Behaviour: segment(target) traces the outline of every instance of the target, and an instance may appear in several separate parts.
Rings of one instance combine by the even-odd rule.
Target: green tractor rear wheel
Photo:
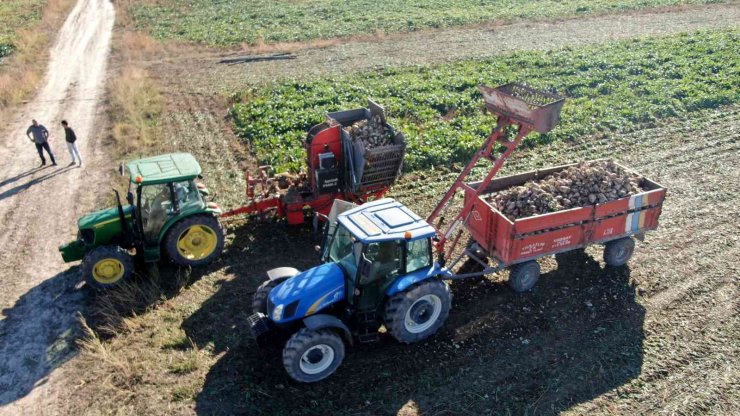
[[[123,248],[116,246],[102,246],[96,248],[87,254],[83,259],[81,265],[81,270],[83,277],[89,286],[96,288],[100,288],[111,287],[124,280],[128,279],[133,275],[134,269],[134,262],[132,256]]]
[[[210,263],[221,254],[224,246],[224,233],[217,219],[209,215],[195,215],[184,219],[174,225],[167,235],[165,242],[167,254],[174,263],[184,266],[198,266]]]

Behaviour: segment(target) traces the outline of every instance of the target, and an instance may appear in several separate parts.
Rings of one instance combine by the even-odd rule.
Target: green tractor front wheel
[[[100,246],[86,254],[81,263],[81,269],[83,277],[87,284],[95,288],[100,288],[111,287],[131,277],[134,271],[134,262],[132,256],[123,248],[116,246]]]
[[[174,225],[167,235],[165,242],[165,246],[168,256],[174,263],[184,266],[198,266],[208,264],[220,255],[224,246],[224,233],[217,219],[209,215],[195,215],[184,219]]]

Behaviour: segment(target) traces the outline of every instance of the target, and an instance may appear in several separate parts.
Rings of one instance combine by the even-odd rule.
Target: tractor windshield
[[[343,225],[339,225],[335,233],[328,251],[330,260],[337,263],[342,266],[348,273],[352,277],[356,274],[358,254],[362,251],[362,244],[356,243],[351,233]]]

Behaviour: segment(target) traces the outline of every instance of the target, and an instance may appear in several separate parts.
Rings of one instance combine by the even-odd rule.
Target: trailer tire
[[[437,332],[447,319],[451,305],[451,296],[449,288],[444,282],[437,280],[426,280],[402,292],[393,295],[386,303],[384,315],[385,326],[394,338],[400,342],[408,344],[418,342],[427,338]]]
[[[613,267],[617,267],[625,265],[631,257],[634,251],[635,243],[633,239],[629,237],[614,240],[606,243],[604,251],[604,260],[607,265]]]
[[[260,313],[267,314],[267,304],[268,296],[271,290],[279,284],[281,283],[281,281],[273,280],[267,280],[260,285],[256,290],[253,296],[252,303],[252,313]]]
[[[310,383],[322,380],[333,374],[343,361],[345,354],[345,348],[341,337],[335,332],[329,329],[311,330],[307,328],[302,328],[287,341],[282,354],[284,368],[292,379],[302,383]]]
[[[224,247],[224,232],[217,218],[211,215],[194,215],[178,221],[167,233],[164,243],[169,258],[175,263],[182,266],[200,266],[210,263],[220,255]]]
[[[520,263],[515,265],[510,268],[509,279],[508,284],[513,290],[519,293],[526,292],[535,286],[540,276],[540,266],[536,261],[531,260],[526,262]]]
[[[81,265],[81,272],[84,279],[90,287],[97,289],[112,287],[119,283],[128,279],[133,275],[134,269],[134,264],[133,257],[124,249],[118,246],[100,246],[91,251],[84,256]]]

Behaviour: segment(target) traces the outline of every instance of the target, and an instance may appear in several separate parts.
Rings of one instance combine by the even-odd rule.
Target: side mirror
[[[134,203],[134,197],[133,193],[129,191],[126,196],[126,199],[129,205],[133,205]]]
[[[124,166],[121,162],[121,164],[119,164],[118,171],[121,176],[124,176],[125,173]]]

